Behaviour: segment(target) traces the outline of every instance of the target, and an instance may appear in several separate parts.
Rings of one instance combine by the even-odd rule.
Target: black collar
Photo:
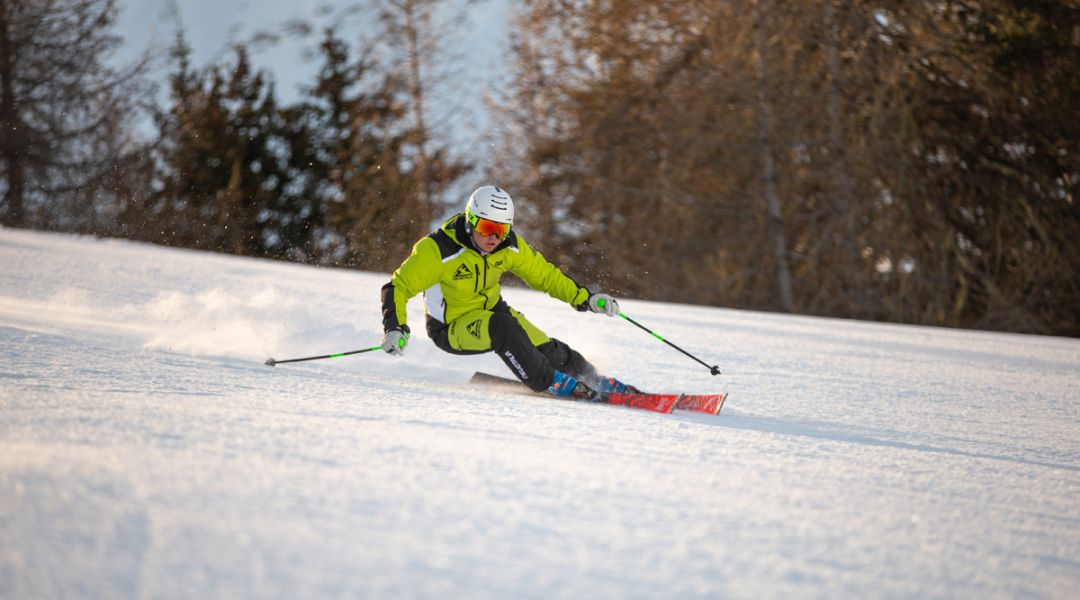
[[[469,228],[466,216],[461,213],[455,220],[452,226],[456,237],[461,245],[482,254],[482,251],[474,244]]]

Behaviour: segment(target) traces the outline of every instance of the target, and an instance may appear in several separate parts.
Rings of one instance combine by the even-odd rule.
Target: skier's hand
[[[408,344],[409,335],[410,331],[407,325],[403,325],[386,331],[382,340],[381,345],[382,350],[389,354],[397,356],[402,356]]]
[[[587,302],[589,310],[596,313],[604,314],[610,317],[617,316],[620,312],[618,302],[611,296],[604,293],[591,294]]]

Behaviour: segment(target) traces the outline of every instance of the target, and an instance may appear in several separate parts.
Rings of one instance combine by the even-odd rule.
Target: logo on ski
[[[461,264],[454,274],[453,279],[456,280],[461,280],[473,278],[473,274],[470,270],[466,264]]]
[[[480,327],[482,320],[478,319],[470,323],[466,328],[468,333],[477,339],[481,339],[480,331]]]

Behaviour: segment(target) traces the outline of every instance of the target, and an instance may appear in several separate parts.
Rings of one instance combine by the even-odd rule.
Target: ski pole
[[[333,358],[351,355],[369,352],[381,349],[381,345],[368,348],[340,353],[317,356],[280,360],[276,360],[272,358],[268,358],[265,364],[269,366],[273,367],[277,364],[325,359],[329,358]]]
[[[674,344],[655,332],[649,329],[623,313],[619,312],[619,316],[645,331],[661,341],[682,353],[709,369],[711,374],[715,376],[721,374],[718,366],[711,366],[685,350]],[[602,308],[605,304],[602,299],[599,304]]]

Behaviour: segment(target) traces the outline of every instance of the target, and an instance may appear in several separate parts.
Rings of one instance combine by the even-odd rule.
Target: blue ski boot
[[[556,370],[551,385],[546,389],[547,393],[557,396],[568,397],[572,395],[578,384],[577,380],[573,377],[566,373]]]
[[[556,370],[552,383],[547,389],[546,392],[553,395],[577,400],[598,401],[602,401],[602,396],[583,382],[579,381],[569,374]]]
[[[601,376],[594,387],[599,393],[638,393],[637,388],[627,385],[612,377],[605,377]]]

